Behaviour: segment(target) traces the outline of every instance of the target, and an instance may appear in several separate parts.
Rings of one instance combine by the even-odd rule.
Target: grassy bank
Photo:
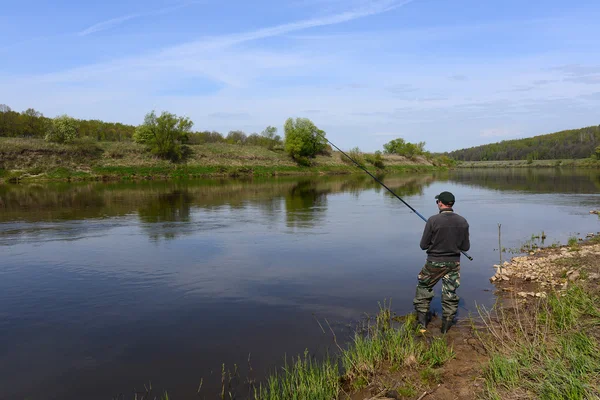
[[[600,168],[600,160],[586,158],[584,159],[570,159],[548,160],[535,160],[531,161],[523,160],[487,161],[463,161],[456,164],[456,168],[555,168],[559,167],[570,168]]]
[[[48,143],[41,139],[0,138],[0,180],[8,181],[29,180],[77,180],[154,179],[235,176],[249,175],[255,176],[330,174],[347,174],[357,172],[357,168],[343,160],[341,153],[335,152],[328,156],[321,155],[314,159],[314,165],[310,167],[298,166],[285,152],[269,150],[265,147],[216,143],[188,146],[188,153],[185,162],[175,163],[157,158],[150,153],[141,145],[131,142],[99,142],[91,140],[81,140],[72,144]],[[440,169],[434,162],[421,157],[413,160],[399,156],[384,156],[385,172],[412,171],[434,169]],[[371,171],[376,172],[376,168],[371,165],[366,165]]]

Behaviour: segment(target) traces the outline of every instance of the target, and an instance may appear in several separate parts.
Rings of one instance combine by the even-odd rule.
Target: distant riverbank
[[[270,176],[287,175],[326,175],[362,173],[355,165],[344,161],[340,152],[333,152],[330,156],[320,155],[315,158],[312,167],[298,166],[285,152],[269,150],[263,147],[216,143],[188,146],[186,162],[175,163],[157,158],[147,151],[144,146],[131,142],[99,142],[82,140],[72,144],[48,143],[41,139],[28,139],[0,138],[0,182],[37,181],[69,181],[192,178],[205,177]],[[423,171],[447,168],[435,161],[424,157],[409,158],[393,155],[384,155],[385,169],[378,169],[368,163],[364,166],[374,173],[383,172]]]
[[[514,160],[492,161],[467,161],[457,162],[456,168],[541,168],[567,167],[584,168],[600,168],[600,160],[596,160],[589,158],[582,159],[569,159],[547,160],[534,160],[530,161],[526,160]]]

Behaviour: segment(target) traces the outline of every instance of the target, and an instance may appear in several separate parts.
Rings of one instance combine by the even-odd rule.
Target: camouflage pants
[[[418,276],[418,283],[415,297],[413,303],[417,312],[428,312],[431,300],[434,297],[433,288],[441,278],[442,280],[442,317],[445,319],[453,319],[457,312],[458,308],[459,298],[456,291],[460,285],[460,262],[437,262],[427,261],[425,265]]]

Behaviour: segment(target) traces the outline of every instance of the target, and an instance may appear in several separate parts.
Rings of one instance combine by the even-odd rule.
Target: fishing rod
[[[370,176],[378,183],[382,186],[411,210],[420,217],[423,221],[427,222],[427,219],[415,209],[406,202],[399,196],[365,168],[356,161],[351,157],[339,148],[324,136],[317,132],[317,135],[324,139],[332,146],[339,151],[350,160],[358,167],[365,172]],[[461,253],[470,260],[473,261],[473,258],[464,251],[461,250]]]

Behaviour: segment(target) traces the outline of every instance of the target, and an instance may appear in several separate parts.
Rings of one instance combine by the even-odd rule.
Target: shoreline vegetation
[[[310,166],[301,166],[285,153],[260,146],[219,143],[209,143],[186,146],[187,152],[185,161],[175,163],[155,156],[142,145],[134,142],[104,142],[82,139],[69,143],[54,143],[36,138],[0,138],[0,182],[47,181],[124,180],[256,176],[308,175],[327,175],[364,173],[338,152],[317,155]],[[353,153],[354,158],[372,173],[414,172],[447,169],[447,162],[423,156],[406,157],[393,154],[380,155],[384,163],[377,167],[364,161],[372,155],[363,153]]]
[[[295,175],[360,173],[360,169],[349,159],[333,149],[324,132],[307,118],[288,118],[284,124],[284,137],[280,136],[276,127],[268,126],[261,132],[248,134],[239,130],[231,131],[225,135],[215,131],[192,131],[194,123],[190,119],[164,111],[158,116],[153,110],[144,117],[144,122],[137,126],[93,120],[78,120],[67,115],[61,115],[51,119],[31,108],[19,113],[0,103],[0,182],[115,180]],[[431,153],[425,149],[426,142],[411,143],[399,137],[383,144],[383,152],[364,153],[357,146],[346,151],[358,164],[374,173],[382,173],[457,168],[581,167],[600,168],[600,146],[596,146],[600,136],[600,125],[528,138],[512,140],[439,154]]]
[[[460,161],[456,162],[455,168],[600,168],[600,160],[591,158],[583,158],[581,159],[563,159],[541,160],[512,160],[490,161]]]
[[[0,183],[10,183],[38,181],[101,181],[204,178],[291,176],[357,174],[364,173],[338,151],[323,155],[317,155],[310,166],[301,166],[285,153],[260,146],[219,143],[207,143],[187,146],[188,153],[185,161],[174,163],[151,154],[143,145],[132,142],[100,142],[90,139],[79,139],[67,144],[52,143],[39,138],[0,138]],[[348,153],[372,173],[382,174],[386,173],[419,172],[454,169],[495,168],[600,168],[600,160],[589,159],[555,160],[466,161],[458,162],[429,155],[405,156],[394,154],[379,154],[381,163],[376,166],[366,160],[378,155],[363,153],[355,150]]]
[[[256,400],[329,400],[333,399],[370,400],[411,399],[439,400],[451,398],[470,399],[567,399],[581,400],[600,397],[600,236],[590,233],[585,240],[572,237],[567,245],[532,249],[526,254],[494,266],[496,273],[490,279],[496,287],[497,303],[490,309],[479,307],[476,314],[460,319],[445,336],[439,332],[440,322],[436,316],[425,331],[416,326],[415,315],[395,316],[387,302],[380,304],[380,311],[357,330],[348,344],[340,344],[327,322],[322,325],[324,332],[329,330],[339,353],[321,360],[314,360],[307,351],[289,361],[261,383],[250,380],[245,381],[247,397]],[[221,399],[247,398],[237,396],[231,382],[232,373],[223,366]],[[201,385],[197,394],[203,397]],[[170,399],[165,392],[161,399]]]

